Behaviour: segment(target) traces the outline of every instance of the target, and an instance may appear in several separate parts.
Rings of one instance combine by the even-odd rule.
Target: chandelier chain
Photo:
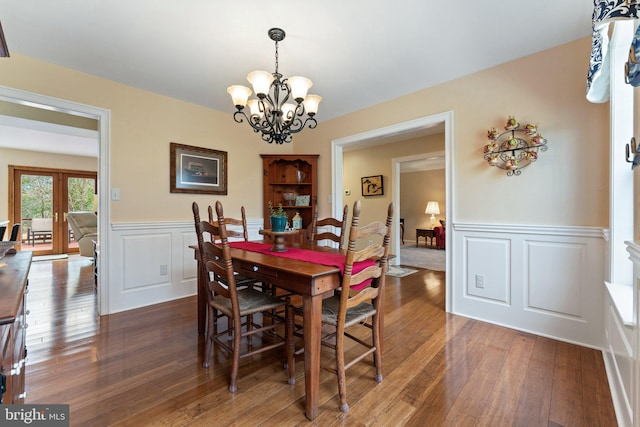
[[[275,41],[275,74],[279,74],[279,70],[278,72],[279,67],[279,63],[278,46],[278,41]]]

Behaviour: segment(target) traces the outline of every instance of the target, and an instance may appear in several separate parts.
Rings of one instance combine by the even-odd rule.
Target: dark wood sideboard
[[[0,260],[0,393],[0,403],[7,404],[24,404],[25,392],[25,372],[26,354],[25,339],[26,327],[25,296],[27,292],[28,280],[27,281],[32,259],[32,251],[28,251],[6,256]]]

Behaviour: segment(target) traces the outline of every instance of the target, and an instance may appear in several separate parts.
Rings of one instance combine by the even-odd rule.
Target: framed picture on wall
[[[384,194],[383,183],[383,175],[376,175],[374,176],[362,177],[361,180],[362,192],[362,196],[379,196]]]
[[[170,147],[170,179],[171,193],[190,193],[227,195],[227,153],[228,152],[179,144],[171,142]]]

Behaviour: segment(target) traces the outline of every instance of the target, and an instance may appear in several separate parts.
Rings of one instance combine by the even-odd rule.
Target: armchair
[[[97,215],[92,212],[71,212],[67,214],[67,221],[73,232],[74,237],[78,244],[81,256],[94,257],[94,250],[93,241],[97,240]]]
[[[434,233],[436,240],[436,249],[445,249],[446,239],[446,233],[445,222],[441,220],[441,222],[440,220],[441,226],[434,227]]]

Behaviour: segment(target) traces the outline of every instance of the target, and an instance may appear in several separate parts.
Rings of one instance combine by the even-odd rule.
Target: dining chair
[[[245,209],[243,205],[241,208],[241,218],[239,219],[225,217],[225,226],[228,238],[241,239],[244,241],[249,241]],[[235,273],[236,286],[244,286],[261,285],[260,280],[255,279],[236,274]],[[209,205],[208,212],[209,222],[216,227],[218,227],[218,223],[217,218],[214,217],[213,207]],[[220,241],[220,236],[211,236],[213,243]],[[224,282],[224,277],[219,279]]]
[[[342,218],[340,219],[329,217],[322,219],[318,219],[318,206],[316,205],[309,233],[311,243],[317,245],[319,241],[325,240],[329,240],[338,243],[338,248],[343,249],[344,232],[347,225],[348,205],[344,205]],[[339,234],[324,230],[320,231],[322,227],[334,227],[334,229],[339,229]]]
[[[266,294],[250,287],[238,289],[232,261],[222,204],[216,201],[217,226],[208,221],[200,221],[198,204],[193,202],[192,208],[196,222],[196,230],[201,261],[206,269],[208,282],[207,303],[207,321],[205,335],[205,356],[203,364],[205,368],[209,368],[212,355],[214,342],[232,355],[232,361],[229,391],[233,393],[237,392],[237,381],[240,359],[274,349],[283,346],[285,350],[289,384],[295,384],[295,366],[293,358],[292,310],[288,300]],[[220,331],[214,331],[215,312],[219,312],[227,317],[227,329]],[[270,317],[271,311],[285,307],[285,321]],[[251,343],[255,334],[261,334],[260,346],[256,347]],[[254,323],[254,314],[262,314],[262,324]],[[219,337],[228,334],[228,330],[232,331],[231,343]],[[279,335],[277,329],[284,327],[284,335]],[[214,236],[219,236],[220,241],[213,243]],[[243,339],[248,343],[244,348],[240,343]],[[224,284],[219,278],[225,279]]]
[[[230,238],[239,238],[248,241],[248,232],[245,209],[244,206],[241,206],[241,218],[237,219],[226,217],[225,219],[225,223],[227,231],[227,236]],[[213,207],[209,205],[208,210],[209,222],[217,227],[217,219],[218,218],[214,217]],[[215,236],[215,237],[219,239],[219,236]]]
[[[241,217],[238,219],[225,217],[225,224],[228,238],[240,239],[248,242],[248,230],[244,205],[241,208]],[[273,292],[268,284],[263,283],[259,280],[234,273],[236,287],[240,288],[247,287],[259,288],[269,293]],[[209,205],[208,210],[208,215],[209,221],[214,227],[218,227],[218,222],[216,217],[214,216],[213,207]],[[214,333],[217,333],[218,319],[226,316],[214,309]],[[219,242],[221,239],[219,235],[210,235],[212,243]],[[225,276],[215,278],[225,286],[228,286]],[[252,316],[249,314],[248,324],[252,325]],[[232,332],[230,328],[227,332],[230,336]]]
[[[361,207],[360,201],[355,201],[353,209],[353,215],[349,232],[346,257],[340,292],[323,300],[322,313],[322,324],[334,327],[336,331],[325,336],[321,344],[334,350],[335,360],[333,365],[322,365],[323,369],[333,372],[337,375],[341,412],[347,412],[349,408],[346,397],[346,382],[345,371],[372,353],[376,373],[374,378],[378,383],[382,381],[382,338],[385,274],[388,269],[388,257],[393,211],[393,203],[389,204],[385,223],[377,221],[365,226],[359,226]],[[360,345],[349,351],[350,360],[345,364],[345,337]],[[362,333],[355,334],[351,332],[358,326],[364,327],[372,335],[367,340]],[[358,349],[363,350],[356,356],[352,356]],[[362,270],[358,271],[362,266],[366,266]],[[373,240],[375,244],[368,244]]]
[[[318,205],[316,204],[311,224],[307,229],[307,235],[311,244],[316,245],[323,240],[330,240],[338,244],[339,249],[343,249],[344,235],[345,229],[347,225],[348,205],[344,205],[342,219],[329,217],[318,220]],[[294,335],[303,338],[302,326],[299,322],[294,324]],[[299,317],[302,316],[302,306],[296,306],[294,309],[294,314]],[[326,230],[320,231],[321,227],[333,227],[338,230],[339,234],[334,233]],[[303,354],[304,350],[301,346],[295,352],[296,356]]]
[[[7,226],[0,226],[0,240],[1,242],[4,238],[4,235],[6,231]]]

